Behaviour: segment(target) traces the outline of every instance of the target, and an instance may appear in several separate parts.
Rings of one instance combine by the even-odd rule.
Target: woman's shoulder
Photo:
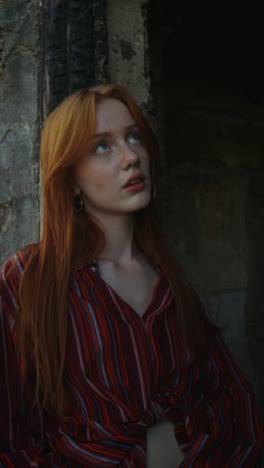
[[[5,263],[2,266],[0,272],[0,296],[4,299],[10,299],[14,300],[18,292],[21,278],[23,274],[27,264],[31,256],[39,247],[39,243],[34,243],[27,245],[20,249],[7,259]]]
[[[1,274],[5,274],[9,272],[10,268],[12,271],[12,269],[17,270],[17,274],[21,273],[22,274],[24,269],[28,262],[31,256],[38,248],[40,244],[39,242],[37,243],[32,243],[25,246],[20,249],[10,256],[2,266],[1,269]]]

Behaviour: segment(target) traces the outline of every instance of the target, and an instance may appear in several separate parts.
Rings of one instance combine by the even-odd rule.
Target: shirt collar
[[[79,258],[78,260],[78,258],[73,261],[73,263],[72,270],[75,271],[79,270],[85,267],[90,267],[97,264],[97,262],[95,258],[94,257],[84,258],[86,257],[83,257]]]

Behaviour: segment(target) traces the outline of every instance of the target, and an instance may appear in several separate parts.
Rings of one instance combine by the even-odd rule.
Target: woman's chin
[[[145,208],[150,204],[151,198],[150,196],[145,196],[140,199],[136,200],[133,200],[133,202],[130,207],[131,209],[131,211],[137,211],[141,210]]]

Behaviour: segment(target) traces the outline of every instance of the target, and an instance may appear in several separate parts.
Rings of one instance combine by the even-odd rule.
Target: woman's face
[[[150,202],[151,194],[151,185],[148,154],[142,143],[138,128],[127,107],[117,99],[111,98],[104,98],[97,104],[96,117],[96,133],[90,150],[76,165],[74,172],[76,194],[80,194],[87,212],[100,218],[100,214],[118,214],[122,215],[132,213],[145,207]]]

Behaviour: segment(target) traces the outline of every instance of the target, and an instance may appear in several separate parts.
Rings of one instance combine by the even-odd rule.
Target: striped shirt
[[[68,332],[65,371],[65,381],[74,402],[74,409],[71,418],[60,419],[56,416],[40,409],[34,401],[34,377],[22,379],[18,336],[15,319],[19,281],[25,267],[25,257],[33,250],[31,245],[16,254],[7,261],[1,274],[0,287],[1,304],[0,319],[0,467],[96,467],[100,468],[112,466],[136,468],[145,467],[147,429],[165,418],[174,424],[175,436],[185,458],[179,467],[253,467],[263,444],[263,438],[252,389],[231,356],[219,335],[214,338],[204,372],[190,363],[181,369],[179,361],[179,339],[172,291],[163,271],[159,276],[151,301],[141,318],[100,276],[96,262],[88,262],[73,269],[70,278],[68,318]],[[35,368],[32,363],[32,377]]]

